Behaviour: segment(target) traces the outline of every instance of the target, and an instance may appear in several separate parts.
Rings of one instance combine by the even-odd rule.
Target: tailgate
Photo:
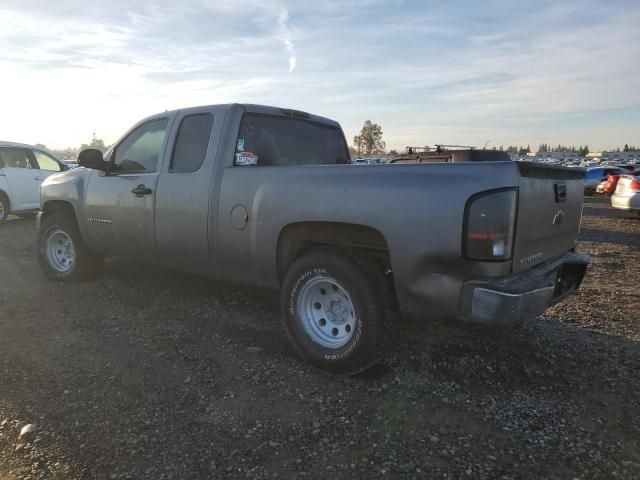
[[[518,212],[513,257],[513,272],[522,271],[560,255],[575,247],[580,227],[583,201],[583,179],[585,171],[581,169],[550,166],[526,162],[517,162],[520,171]]]

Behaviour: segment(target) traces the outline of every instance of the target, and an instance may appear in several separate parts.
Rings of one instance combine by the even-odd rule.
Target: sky
[[[230,102],[266,104],[312,112],[340,121],[350,144],[366,119],[381,124],[388,149],[437,144],[499,145],[589,145],[592,151],[630,144],[640,146],[640,1],[538,0],[505,1],[305,0],[170,0],[0,0],[0,140],[45,144],[51,148],[76,147],[91,140],[93,131],[108,144],[115,142],[131,125],[149,114],[183,107]]]

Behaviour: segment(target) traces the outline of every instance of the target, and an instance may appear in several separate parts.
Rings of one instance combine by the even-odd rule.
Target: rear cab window
[[[212,131],[214,120],[213,115],[206,113],[204,114],[196,114],[185,116],[181,121],[174,147],[169,168],[169,172],[174,173],[188,173],[198,171],[203,163],[206,155]]]
[[[255,165],[259,166],[294,165],[325,165],[346,164],[350,163],[348,149],[342,132],[339,127],[304,119],[263,114],[245,113],[242,119],[237,139],[234,160],[234,165],[241,166]]]

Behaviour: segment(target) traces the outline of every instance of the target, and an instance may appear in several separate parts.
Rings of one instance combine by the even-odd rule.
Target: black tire
[[[0,192],[0,224],[4,223],[6,220],[10,212],[10,204],[7,197],[6,196],[3,192]]]
[[[385,352],[386,332],[392,308],[393,295],[389,279],[385,277],[383,270],[367,257],[324,250],[314,250],[304,254],[291,265],[283,282],[281,296],[281,304],[286,331],[291,342],[300,355],[309,363],[323,369],[334,373],[355,374],[363,371],[379,362]],[[337,348],[329,348],[315,341],[306,329],[303,314],[299,310],[299,298],[306,285],[316,277],[329,277],[335,280],[346,292],[355,310],[355,324],[350,338],[347,343]]]
[[[62,211],[50,215],[43,220],[37,233],[36,242],[36,250],[39,264],[46,277],[54,281],[75,282],[93,279],[102,274],[103,258],[92,254],[87,250],[74,218],[67,211]],[[49,237],[59,230],[71,239],[75,255],[71,268],[67,271],[61,272],[51,265],[47,253]]]

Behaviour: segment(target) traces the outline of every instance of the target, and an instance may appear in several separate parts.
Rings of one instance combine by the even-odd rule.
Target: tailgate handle
[[[556,183],[558,184],[554,184],[555,198],[556,203],[560,203],[565,202],[567,198],[567,194],[566,185],[561,183]]]

